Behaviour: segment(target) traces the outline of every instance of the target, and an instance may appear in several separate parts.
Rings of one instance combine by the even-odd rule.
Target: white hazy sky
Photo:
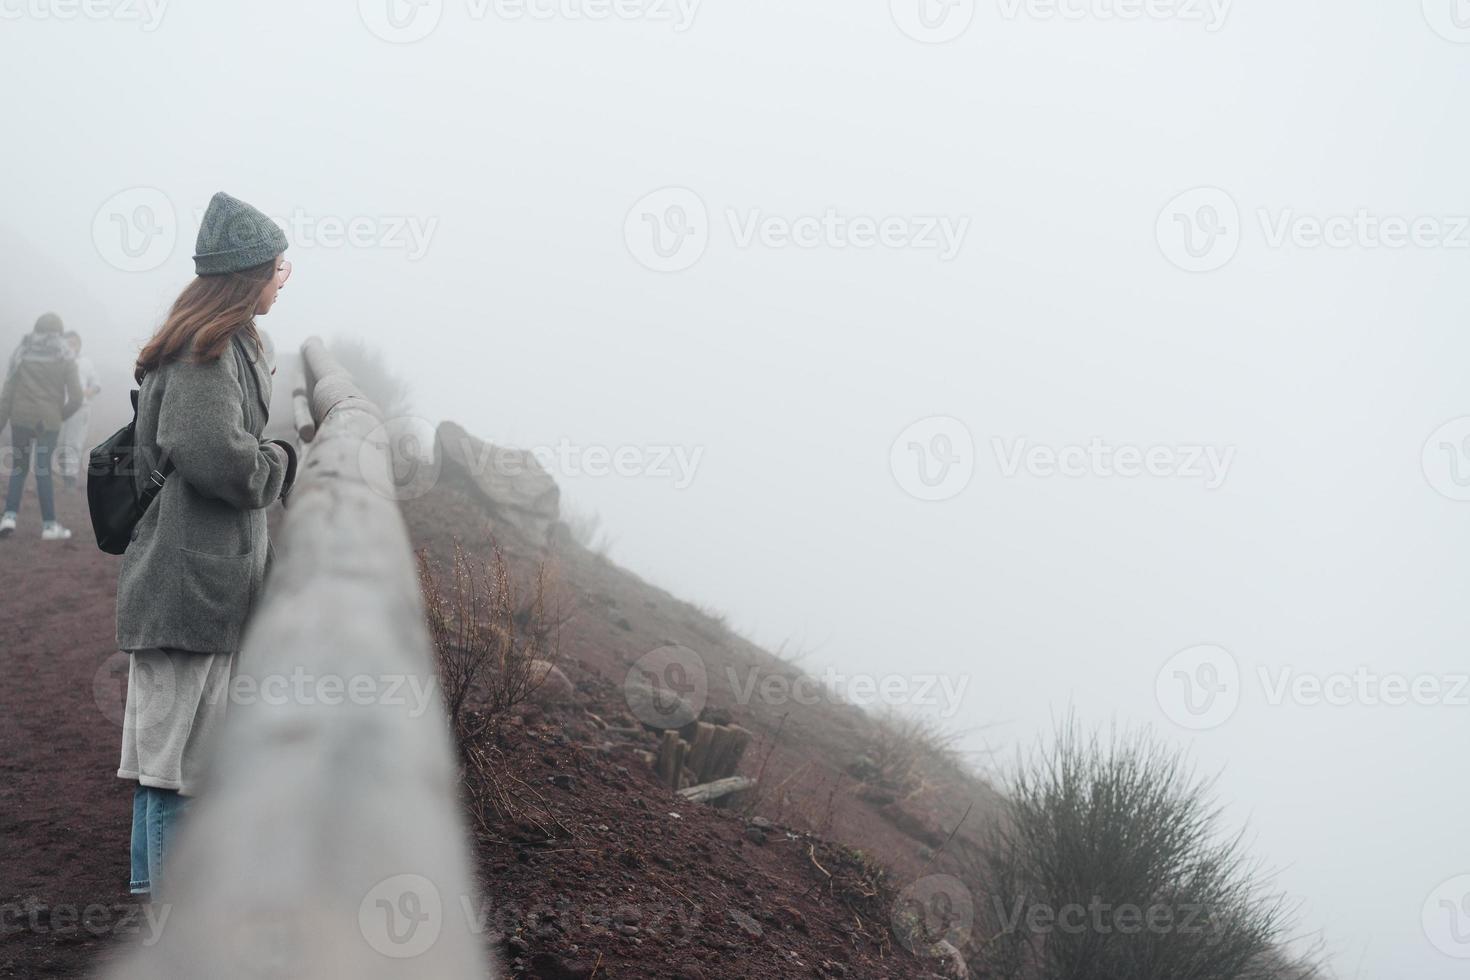
[[[632,18],[596,16],[610,7],[537,0],[538,19],[476,0],[238,3],[0,0],[5,206],[0,216],[0,311],[12,336],[50,307],[88,334],[94,355],[124,364],[189,275],[196,209],[223,188],[288,221],[295,275],[266,325],[284,348],[313,333],[366,337],[414,384],[416,413],[518,446],[636,447],[651,468],[664,446],[702,455],[687,487],[668,475],[558,476],[573,503],[603,515],[619,561],[679,594],[720,609],[755,639],[813,647],[810,664],[877,676],[943,674],[969,686],[947,722],[1007,758],[1071,705],[1087,720],[1152,726],[1221,777],[1220,793],[1329,945],[1341,976],[1387,980],[1463,978],[1470,946],[1467,825],[1470,692],[1456,687],[1467,665],[1470,461],[1470,417],[1467,188],[1470,13],[1463,0],[1250,2],[1063,0],[1064,18],[1040,0],[935,0],[685,3],[618,0]],[[1096,441],[1103,449],[1211,447],[1229,462],[1217,487],[1191,472],[1122,478],[1087,460],[1078,476],[1008,462],[1017,444],[1060,451]],[[896,218],[916,234],[939,217],[963,232],[956,255],[919,247],[856,247],[838,232],[799,248],[743,237],[751,217],[786,222],[830,211],[845,220]],[[1337,705],[1271,697],[1281,675],[1332,680],[1359,670],[1442,686],[1439,703],[1391,705],[1372,681]],[[1188,713],[1179,676],[1225,685],[1209,716]],[[670,237],[684,218],[694,231],[659,272],[646,214]],[[1363,212],[1334,247],[1313,242],[1311,225]],[[1206,643],[1224,675],[1171,656]],[[1394,223],[1420,220],[1417,242],[1389,248]],[[356,243],[333,243],[333,223],[355,227]]]

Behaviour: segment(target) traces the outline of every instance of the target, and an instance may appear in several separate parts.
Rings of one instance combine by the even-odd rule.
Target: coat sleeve
[[[80,383],[78,367],[74,359],[70,359],[65,362],[64,374],[65,400],[61,416],[64,421],[76,413],[80,408],[83,402],[83,391]]]
[[[179,475],[199,492],[225,501],[241,509],[262,509],[279,498],[288,463],[279,447],[260,441],[245,428],[243,389],[234,369],[234,359],[228,355],[205,362],[178,360],[169,365],[160,404],[156,440],[166,460],[170,461]]]

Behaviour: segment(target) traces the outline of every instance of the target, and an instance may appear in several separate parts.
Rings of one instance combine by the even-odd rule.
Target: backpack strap
[[[148,479],[152,486],[145,489],[149,500],[163,488],[167,478],[172,472],[174,468],[172,461],[166,457],[160,467],[152,469],[148,475]],[[134,417],[134,431],[136,434],[136,426],[140,389],[133,389],[130,394]]]

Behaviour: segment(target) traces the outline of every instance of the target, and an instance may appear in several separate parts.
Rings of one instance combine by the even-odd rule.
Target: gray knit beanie
[[[48,312],[40,316],[34,325],[34,332],[39,334],[46,333],[61,334],[64,328],[63,322],[59,316],[53,312]]]
[[[195,266],[197,275],[214,275],[241,271],[270,261],[289,246],[281,228],[267,216],[250,205],[224,192],[217,192],[212,198],[204,214],[196,242]]]

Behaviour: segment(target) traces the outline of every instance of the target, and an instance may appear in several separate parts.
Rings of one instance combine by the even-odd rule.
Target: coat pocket
[[[252,574],[255,556],[251,553],[240,555],[217,555],[179,548],[183,574],[181,613],[189,619],[194,627],[212,634],[218,645],[212,648],[236,649],[250,608],[252,588]]]

